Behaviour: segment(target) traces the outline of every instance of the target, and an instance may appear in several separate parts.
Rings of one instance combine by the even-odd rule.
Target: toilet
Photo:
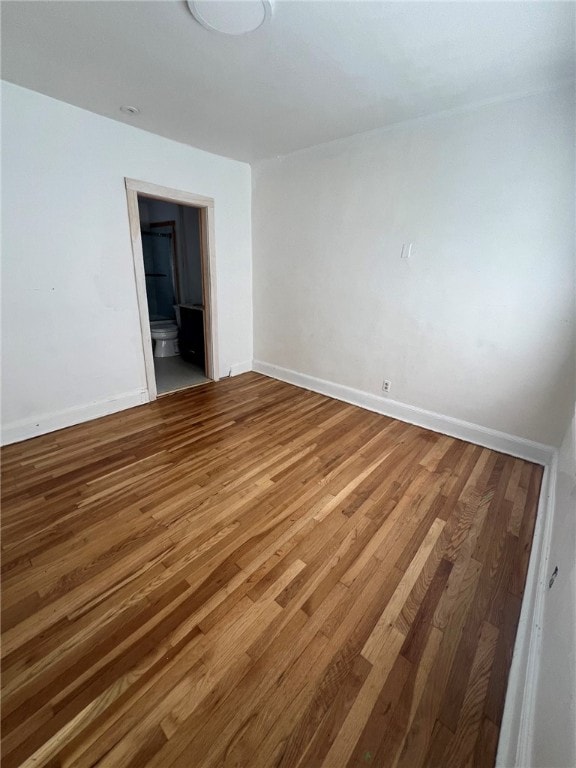
[[[178,340],[178,326],[173,322],[169,320],[156,320],[150,322],[151,337],[152,337],[154,349],[153,355],[158,358],[175,356],[179,355]]]

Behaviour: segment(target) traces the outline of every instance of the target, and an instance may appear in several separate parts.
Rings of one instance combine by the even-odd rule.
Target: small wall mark
[[[553,588],[552,587],[558,575],[559,571],[558,566],[556,566],[553,572],[549,582],[549,588]]]

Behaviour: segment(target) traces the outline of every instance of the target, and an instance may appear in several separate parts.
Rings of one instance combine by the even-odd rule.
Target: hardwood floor
[[[3,766],[66,766],[308,768],[455,766],[493,766],[505,691],[527,569],[542,473],[542,467],[411,426],[252,373],[169,396],[151,404],[3,449],[3,741]]]

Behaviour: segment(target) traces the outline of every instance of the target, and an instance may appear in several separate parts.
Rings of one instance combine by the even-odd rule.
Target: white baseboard
[[[396,401],[332,382],[314,377],[254,359],[252,370],[263,374],[364,408],[421,427],[543,465],[549,465],[555,452],[554,447],[522,438]]]
[[[533,735],[535,731],[536,697],[541,651],[546,590],[548,586],[550,553],[556,498],[556,486],[558,466],[558,456],[556,451],[550,463],[545,469],[542,485],[523,600],[510,671],[503,718],[501,723],[496,768],[530,768],[533,764]]]
[[[116,397],[47,414],[43,414],[33,419],[21,420],[9,423],[2,427],[2,444],[5,445],[18,442],[67,427],[88,421],[148,402],[149,398],[148,391],[144,389],[122,394]]]
[[[249,372],[253,370],[252,361],[246,361],[241,363],[237,363],[230,366],[230,375],[234,376]]]

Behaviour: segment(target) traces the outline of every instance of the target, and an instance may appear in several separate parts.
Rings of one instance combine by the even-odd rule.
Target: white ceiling
[[[545,88],[575,76],[575,4],[568,2],[364,2],[290,0],[275,3],[271,23],[245,37],[229,37],[208,32],[193,19],[184,0],[146,1],[53,0],[40,2],[12,1],[2,3],[2,78],[122,122],[128,122],[160,135],[236,159],[253,161],[424,115]],[[142,113],[135,118],[120,113],[120,105],[137,105]]]

